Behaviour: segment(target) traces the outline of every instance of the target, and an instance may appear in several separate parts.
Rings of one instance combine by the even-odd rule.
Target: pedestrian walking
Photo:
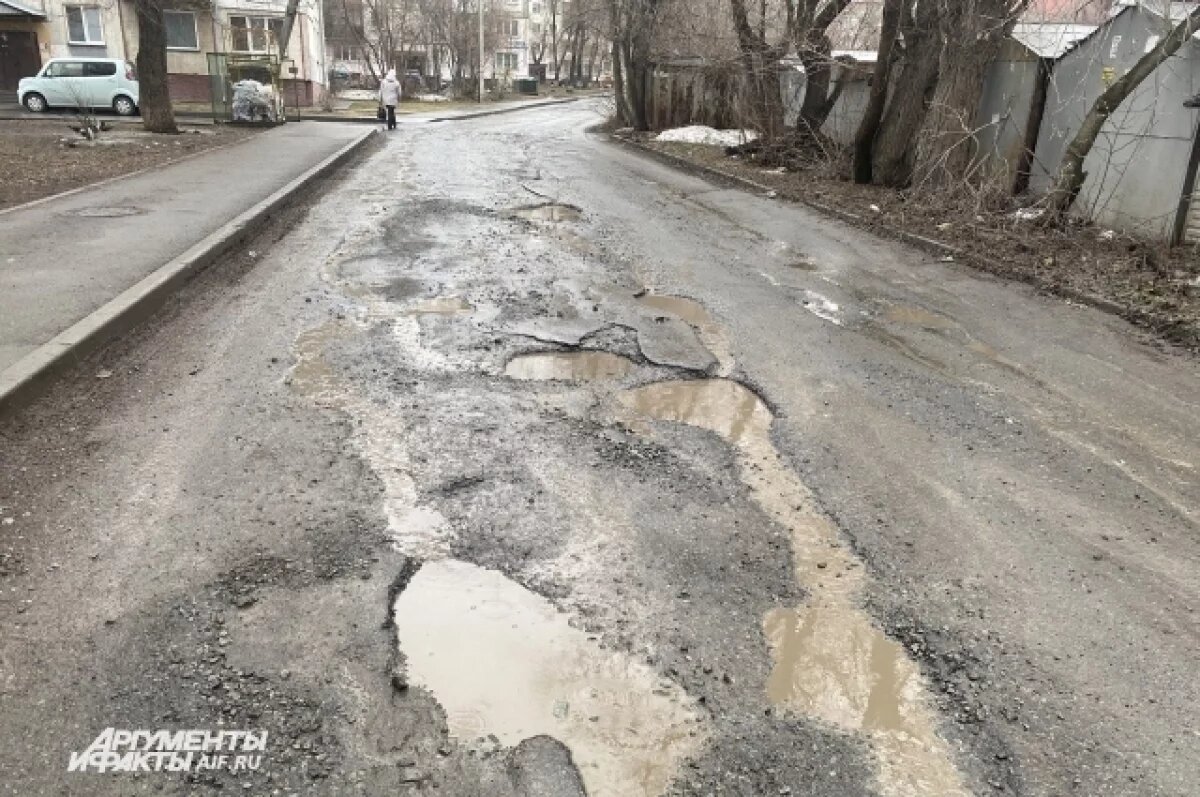
[[[386,121],[388,130],[395,130],[397,125],[396,120],[395,109],[400,100],[401,94],[401,85],[397,79],[395,69],[390,69],[380,85],[379,99],[382,107],[386,109]]]

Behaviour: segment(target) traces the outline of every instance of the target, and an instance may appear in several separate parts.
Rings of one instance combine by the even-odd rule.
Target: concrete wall
[[[849,71],[841,94],[822,128],[822,132],[841,145],[849,147],[853,145],[855,136],[863,118],[870,95],[870,86],[865,72],[861,69]],[[834,79],[840,79],[840,72],[835,72]]]
[[[1041,59],[1016,41],[1008,40],[998,58],[990,67],[986,75],[976,121],[979,157],[986,158],[986,167],[989,173],[998,179],[1005,180],[1010,188],[1015,181],[1026,147],[1026,137],[1038,88]]]
[[[1193,40],[1165,63],[1114,112],[1084,165],[1088,175],[1074,211],[1106,226],[1168,241],[1172,236],[1199,113],[1181,106],[1184,100],[1200,91],[1200,46]],[[1068,144],[1077,131],[1084,116],[1105,88],[1105,77],[1115,78],[1125,73],[1153,45],[1152,36],[1164,37],[1170,24],[1140,8],[1130,8],[1060,61],[1052,74],[1030,187],[1040,192],[1049,188]]]

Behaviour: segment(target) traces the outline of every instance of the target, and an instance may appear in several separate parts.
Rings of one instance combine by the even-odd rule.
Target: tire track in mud
[[[855,734],[865,734],[875,751],[883,794],[898,797],[968,797],[969,793],[953,761],[952,751],[937,731],[937,720],[917,665],[900,644],[888,638],[861,606],[865,570],[841,540],[839,529],[819,510],[814,496],[780,457],[769,436],[774,415],[758,395],[733,380],[718,379],[662,381],[622,392],[617,398],[626,419],[648,419],[686,424],[717,434],[737,450],[741,480],[767,515],[789,532],[797,580],[810,596],[803,607],[773,609],[763,620],[763,631],[771,646],[775,665],[765,689],[771,702]]]

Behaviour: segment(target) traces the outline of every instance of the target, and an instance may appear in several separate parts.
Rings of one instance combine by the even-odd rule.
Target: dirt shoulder
[[[72,118],[41,121],[14,120],[0,121],[0,173],[5,177],[0,182],[0,208],[13,206],[111,178],[167,163],[192,154],[239,141],[257,132],[253,129],[212,126],[201,128],[183,128],[184,132],[174,136],[148,133],[133,125],[115,124],[112,130],[101,133],[96,143],[86,142],[70,128],[78,123]]]
[[[957,251],[956,259],[1000,276],[1021,280],[1066,297],[1083,300],[1120,315],[1171,342],[1195,352],[1200,350],[1200,251],[1194,246],[1169,248],[1091,225],[1079,225],[1064,229],[1044,229],[1032,221],[1016,218],[1013,207],[998,210],[940,198],[915,198],[893,190],[832,178],[819,171],[785,171],[760,167],[748,159],[726,156],[720,147],[654,141],[650,135],[623,137],[639,146],[770,189],[785,199],[803,202],[831,212],[852,223],[889,236],[928,238],[927,248],[938,250],[937,243]]]

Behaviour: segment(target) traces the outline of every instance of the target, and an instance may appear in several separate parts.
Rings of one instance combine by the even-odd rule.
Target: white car
[[[71,57],[50,59],[35,77],[20,79],[18,86],[18,101],[31,112],[39,113],[53,107],[80,108],[108,108],[125,117],[138,112],[139,86],[134,65],[121,59]]]

